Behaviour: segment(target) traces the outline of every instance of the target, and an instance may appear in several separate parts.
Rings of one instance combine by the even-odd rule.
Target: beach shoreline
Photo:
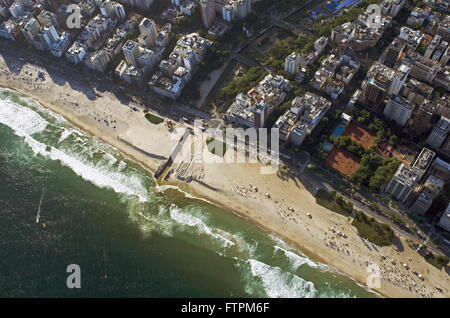
[[[431,266],[402,240],[404,252],[395,252],[392,247],[383,247],[376,250],[366,248],[347,218],[330,211],[316,204],[314,198],[303,185],[298,177],[283,178],[278,175],[261,175],[259,171],[261,164],[243,164],[204,164],[190,172],[196,175],[193,182],[183,182],[177,176],[182,169],[179,164],[174,166],[174,173],[167,181],[163,181],[158,185],[173,185],[199,198],[203,198],[220,207],[248,220],[262,229],[279,237],[297,248],[313,260],[329,265],[339,273],[357,281],[360,285],[365,286],[368,275],[366,262],[376,264],[382,268],[382,288],[376,288],[372,291],[386,297],[422,297],[417,292],[409,290],[403,283],[395,280],[395,275],[407,275],[402,268],[397,268],[383,262],[379,256],[383,254],[396,261],[399,267],[402,262],[414,263],[414,267],[425,274],[427,281],[421,283],[413,277],[401,276],[405,280],[424,285],[420,290],[429,297],[450,297],[447,287],[441,294],[433,287],[439,285],[449,286],[447,274]],[[16,74],[9,71],[3,59],[0,55],[0,86],[15,91],[20,94],[38,101],[42,106],[64,117],[71,125],[113,147],[151,172],[155,172],[161,163],[169,157],[179,138],[178,132],[185,127],[176,123],[175,133],[170,133],[164,125],[154,125],[148,122],[141,111],[135,112],[127,105],[122,103],[111,93],[103,92],[100,97],[93,98],[84,92],[83,83],[75,83],[82,86],[76,89],[74,83],[45,73],[45,81],[35,81],[36,65],[26,65]],[[348,235],[348,239],[337,238],[329,231],[329,227],[335,227]],[[305,212],[310,212],[314,218],[308,219]],[[272,198],[264,197],[265,192],[270,192]],[[290,206],[295,207],[295,212],[288,212]]]

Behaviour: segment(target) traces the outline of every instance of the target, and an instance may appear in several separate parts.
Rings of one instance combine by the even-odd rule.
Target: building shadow
[[[10,73],[17,75],[22,71],[25,64],[29,64],[43,71],[43,79],[48,76],[56,85],[63,86],[67,84],[72,89],[85,95],[90,100],[97,99],[96,90],[104,92],[113,88],[114,84],[111,80],[106,80],[104,75],[90,70],[80,65],[74,65],[63,58],[58,58],[53,56],[48,52],[44,51],[30,50],[20,44],[9,41],[2,41],[0,48],[0,54],[7,66]],[[121,98],[120,102],[127,103],[126,99]]]
[[[201,185],[209,189],[218,192],[216,191],[220,191],[216,188],[211,186],[204,182],[193,177],[191,177],[186,180],[188,182],[192,182],[190,181],[196,182]]]
[[[404,251],[404,247],[400,239],[396,236],[395,235],[392,241],[392,243],[398,251],[398,252],[402,252]]]

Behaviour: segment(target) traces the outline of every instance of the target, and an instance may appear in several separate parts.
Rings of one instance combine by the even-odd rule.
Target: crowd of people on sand
[[[98,124],[102,124],[106,127],[115,130],[117,127],[117,120],[112,117],[114,116],[103,111],[97,111],[97,109],[86,105],[77,101],[72,101],[76,98],[71,97],[71,95],[67,92],[64,94],[59,92],[59,97],[58,102],[66,106],[72,107],[73,109],[81,114],[87,115],[90,119]]]
[[[329,227],[329,232],[325,232],[324,245],[327,247],[337,251],[345,256],[351,257],[353,264],[366,268],[371,264],[377,264],[380,269],[380,274],[381,278],[395,286],[414,293],[418,296],[425,297],[432,297],[436,294],[433,290],[429,290],[424,284],[420,282],[418,277],[413,277],[408,271],[409,266],[395,266],[398,264],[395,261],[386,259],[382,254],[380,261],[372,260],[368,261],[358,254],[354,252],[349,248],[349,244],[345,242],[347,237],[344,233],[337,231],[332,227]]]
[[[7,68],[1,68],[1,76],[9,81],[15,79],[19,80],[28,87],[34,89],[43,89],[43,83],[42,83],[45,79],[45,77],[40,77],[39,74],[43,73],[30,66],[24,65],[22,68],[22,72],[16,74],[11,71]],[[17,72],[19,72],[20,68],[17,68]]]
[[[112,120],[112,116],[107,114],[103,114],[105,115],[105,118],[103,118],[96,112],[94,112],[94,121],[96,121],[100,123],[104,123],[109,128],[111,123],[111,128],[116,129],[117,120],[113,119]]]
[[[435,296],[435,291],[425,286],[418,277],[412,276],[405,266],[396,266],[397,264],[382,258],[379,261],[373,260],[368,261],[356,252],[358,250],[350,248],[348,236],[342,229],[338,230],[339,226],[336,222],[335,227],[329,227],[328,231],[325,231],[323,241],[325,246],[343,255],[343,257],[349,257],[354,265],[362,267],[364,271],[371,264],[377,264],[380,269],[381,279],[407,291],[415,293],[419,297],[431,297]],[[283,224],[287,224],[287,222],[294,222],[303,226],[305,230],[313,235],[309,229],[307,219],[304,221],[298,216],[302,215],[292,207],[285,207],[283,204],[271,197],[269,193],[265,193],[259,192],[257,187],[250,184],[249,188],[235,185],[233,191],[243,197],[249,199],[257,199],[261,197],[272,200],[276,207],[276,213],[282,220]]]
[[[20,69],[13,66],[13,70],[18,72],[14,73],[7,68],[1,68],[0,71],[1,76],[8,81],[13,80],[20,80],[21,83],[24,89],[36,91],[39,90],[45,90],[49,88],[46,85],[45,80],[48,74],[46,72],[35,67],[24,64]],[[100,123],[114,130],[117,129],[117,120],[105,112],[100,113],[84,104],[74,101],[75,98],[68,92],[59,92],[57,100],[58,104],[68,107],[70,107],[81,114],[85,114],[96,123]]]
[[[406,268],[398,267],[387,261],[380,263],[381,277],[386,280],[390,282],[395,286],[414,292],[417,296],[426,297],[433,297],[435,293],[432,289],[431,292],[424,284],[419,281],[419,279],[412,276],[411,275]]]
[[[339,230],[334,229],[334,227],[329,227],[328,232],[324,232],[324,237],[323,241],[325,246],[332,249],[344,254],[345,255],[353,257],[353,262],[355,262],[355,258],[354,258],[357,254],[352,251],[349,247],[349,245],[346,241],[347,239],[347,235]]]
[[[258,199],[261,197],[271,200],[275,206],[275,210],[277,214],[281,219],[283,224],[290,222],[297,224],[304,225],[305,229],[310,233],[307,222],[303,222],[299,216],[301,215],[300,211],[296,211],[292,206],[286,206],[276,200],[271,198],[270,193],[263,193],[259,191],[257,186],[249,184],[249,188],[235,185],[233,191],[237,194],[247,199]],[[280,200],[284,203],[284,198]],[[309,213],[302,213],[306,215],[309,215]]]

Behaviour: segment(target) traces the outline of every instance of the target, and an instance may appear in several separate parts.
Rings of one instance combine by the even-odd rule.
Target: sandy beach
[[[386,297],[450,297],[450,283],[449,276],[444,269],[440,271],[409,247],[405,239],[401,238],[396,246],[378,247],[360,237],[348,218],[330,211],[316,204],[313,195],[307,190],[305,177],[281,170],[276,174],[260,175],[260,163],[226,164],[208,164],[185,162],[173,164],[173,173],[165,183],[176,185],[185,191],[208,200],[254,222],[262,228],[293,244],[313,259],[327,264],[364,285],[370,273],[366,270],[371,263],[380,266],[381,287],[373,290]],[[154,125],[145,118],[142,109],[134,110],[129,106],[140,106],[136,103],[127,104],[121,101],[113,94],[108,92],[97,92],[87,83],[83,83],[54,74],[49,75],[42,69],[44,80],[37,79],[38,68],[28,63],[15,70],[10,69],[11,64],[4,61],[0,55],[0,86],[15,90],[38,101],[44,106],[61,115],[73,125],[111,145],[152,171],[156,170],[168,157],[177,143],[184,128],[183,124],[176,124],[172,133],[165,124]],[[413,268],[426,278],[422,281],[412,273]],[[335,233],[331,228],[346,234],[346,238]],[[437,284],[443,288],[442,293],[436,289]],[[408,263],[409,269],[403,268],[402,263]],[[190,183],[181,181],[190,178]],[[264,194],[270,193],[270,198]]]

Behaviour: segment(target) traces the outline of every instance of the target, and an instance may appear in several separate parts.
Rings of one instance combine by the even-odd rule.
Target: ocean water
[[[151,174],[136,163],[126,158],[117,150],[77,130],[61,117],[45,109],[37,102],[5,89],[0,89],[0,297],[296,297],[373,297],[377,296],[329,267],[312,260],[278,238],[263,231],[251,223],[203,200],[186,194],[172,186],[157,185]],[[69,264],[78,264],[81,270],[81,289],[70,289],[65,285],[68,274],[66,269]]]

